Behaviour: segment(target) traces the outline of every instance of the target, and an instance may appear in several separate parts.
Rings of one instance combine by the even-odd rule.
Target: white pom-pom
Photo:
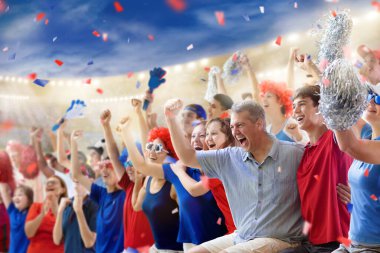
[[[239,51],[237,51],[224,63],[223,68],[223,77],[227,84],[232,84],[238,81],[241,75],[242,75],[243,69],[241,65],[239,63],[240,57],[243,57],[243,53]]]

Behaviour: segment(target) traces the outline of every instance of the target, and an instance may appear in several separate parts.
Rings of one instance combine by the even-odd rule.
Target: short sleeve
[[[198,162],[201,166],[202,170],[205,174],[207,176],[210,178],[221,178],[221,177],[220,173],[223,171],[228,172],[228,170],[224,169],[229,163],[230,154],[228,153],[234,151],[233,149],[229,148],[225,148],[225,149],[206,151],[197,151],[196,153],[196,157]]]
[[[43,205],[42,203],[33,203],[29,209],[28,214],[26,218],[26,222],[33,220],[41,213],[41,209]]]
[[[98,204],[100,203],[101,199],[104,194],[104,191],[106,194],[106,189],[97,185],[94,183],[92,183],[91,187],[90,198],[95,202]]]
[[[175,181],[179,179],[178,178],[173,171],[170,165],[171,164],[163,164],[162,167],[164,174],[164,176],[165,180],[173,184],[174,184]]]
[[[118,183],[119,186],[124,190],[126,190],[131,182],[126,172],[125,171],[122,177]]]
[[[11,213],[15,212],[16,208],[13,202],[11,202],[8,207],[7,210],[7,212],[10,216]]]

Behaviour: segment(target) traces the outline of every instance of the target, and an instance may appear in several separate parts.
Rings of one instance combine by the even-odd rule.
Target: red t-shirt
[[[301,209],[303,218],[311,224],[308,236],[311,243],[315,245],[336,242],[339,236],[347,237],[349,228],[350,215],[344,203],[338,199],[336,187],[340,183],[348,185],[348,171],[352,162],[352,158],[340,150],[332,131],[328,130],[323,134],[315,145],[307,145],[297,172],[297,180],[301,202]]]
[[[225,224],[228,230],[228,234],[229,234],[235,231],[236,229],[232,216],[228,201],[226,196],[224,187],[222,183],[219,179],[208,179],[208,185],[214,197],[219,208],[222,212],[225,218]]]
[[[50,210],[44,217],[35,235],[31,238],[29,238],[30,242],[27,253],[40,253],[44,252],[55,253],[64,253],[64,244],[62,243],[58,246],[54,244],[53,239],[53,230],[56,218]],[[29,210],[27,215],[26,222],[33,220],[40,214],[43,207],[43,203],[33,203]]]
[[[148,221],[143,211],[135,212],[132,205],[132,196],[134,184],[130,180],[126,172],[123,176],[119,182],[119,186],[126,191],[126,196],[124,206],[124,248],[126,249],[129,247],[134,248],[138,248],[149,245],[153,245],[154,241],[150,226]]]

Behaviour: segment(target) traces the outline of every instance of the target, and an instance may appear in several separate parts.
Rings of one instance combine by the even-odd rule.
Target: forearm
[[[142,202],[139,201],[139,195],[140,191],[142,188],[143,183],[141,179],[139,179],[135,178],[135,181],[133,189],[132,200],[132,204],[134,211],[141,211],[142,209]]]
[[[260,102],[260,96],[259,83],[254,72],[252,67],[250,65],[247,71],[249,78],[251,82],[252,92],[253,99],[258,103]]]
[[[189,176],[187,174],[185,171],[179,171],[177,174],[178,177],[181,183],[190,195],[194,197],[202,196],[203,195],[209,191],[209,189],[205,188],[202,183],[203,182],[198,182],[193,179]]]
[[[227,91],[225,87],[224,82],[220,74],[219,74],[217,75],[216,76],[217,87],[217,91],[219,94],[223,94],[227,95]]]
[[[140,131],[140,139],[142,147],[145,147],[148,137],[149,128],[146,120],[141,110],[137,113],[137,114]]]
[[[35,218],[36,219],[26,222],[25,227],[25,233],[28,238],[30,238],[34,237],[43,219],[44,215],[42,212]]]
[[[71,167],[70,162],[67,158],[66,153],[65,155],[64,140],[64,134],[62,129],[60,128],[58,128],[57,133],[57,159],[59,163],[68,168]]]
[[[49,168],[43,154],[42,150],[42,146],[40,141],[36,141],[35,146],[34,146],[36,151],[37,157],[37,162],[39,170],[41,170],[47,179],[55,174],[54,171]]]
[[[107,125],[103,125],[103,131],[106,142],[106,148],[110,159],[112,164],[115,169],[115,172],[119,180],[121,179],[125,171],[123,165],[120,163],[119,158],[119,151],[116,144],[111,128],[109,124],[105,124]]]
[[[77,181],[82,185],[89,191],[91,191],[91,189],[92,181],[81,173],[80,169],[80,165],[78,155],[77,141],[72,141],[71,146],[71,168],[72,178]]]
[[[287,71],[287,87],[290,89],[294,90],[295,85],[294,82],[294,54],[292,51],[288,60]]]
[[[54,244],[59,245],[61,242],[63,236],[62,227],[62,223],[63,209],[62,211],[58,211],[57,218],[56,216],[56,221],[54,225],[53,234],[53,238]]]
[[[86,248],[92,248],[95,243],[96,237],[96,233],[90,230],[90,229],[87,223],[82,209],[81,209],[76,213],[79,226],[80,234]]]
[[[11,201],[11,199],[10,190],[8,184],[4,183],[0,183],[0,200],[1,198],[6,208],[10,205]]]

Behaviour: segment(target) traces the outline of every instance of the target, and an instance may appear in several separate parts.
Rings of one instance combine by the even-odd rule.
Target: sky
[[[117,12],[114,6],[114,1],[106,0],[24,0],[0,0],[0,75],[9,75],[26,76],[31,73],[37,73],[39,77],[49,78],[103,76],[123,75],[128,73],[152,69],[153,67],[173,65],[216,55],[230,53],[242,48],[255,46],[275,39],[282,34],[307,30],[316,26],[316,21],[331,10],[349,8],[357,12],[371,10],[371,0],[341,0],[337,3],[325,0],[305,0],[301,1],[275,0],[187,0],[185,10],[179,12],[172,9],[165,0],[118,0],[124,11]],[[215,16],[215,11],[223,11],[225,18],[225,25],[219,25]],[[38,13],[45,13],[43,20],[35,21]],[[105,32],[108,36],[108,40],[104,41],[102,36]],[[61,66],[56,65],[55,60],[63,62]],[[99,33],[100,37],[93,36],[94,31]],[[260,6],[264,7],[264,14],[260,10]],[[192,44],[192,50],[186,49]]]

